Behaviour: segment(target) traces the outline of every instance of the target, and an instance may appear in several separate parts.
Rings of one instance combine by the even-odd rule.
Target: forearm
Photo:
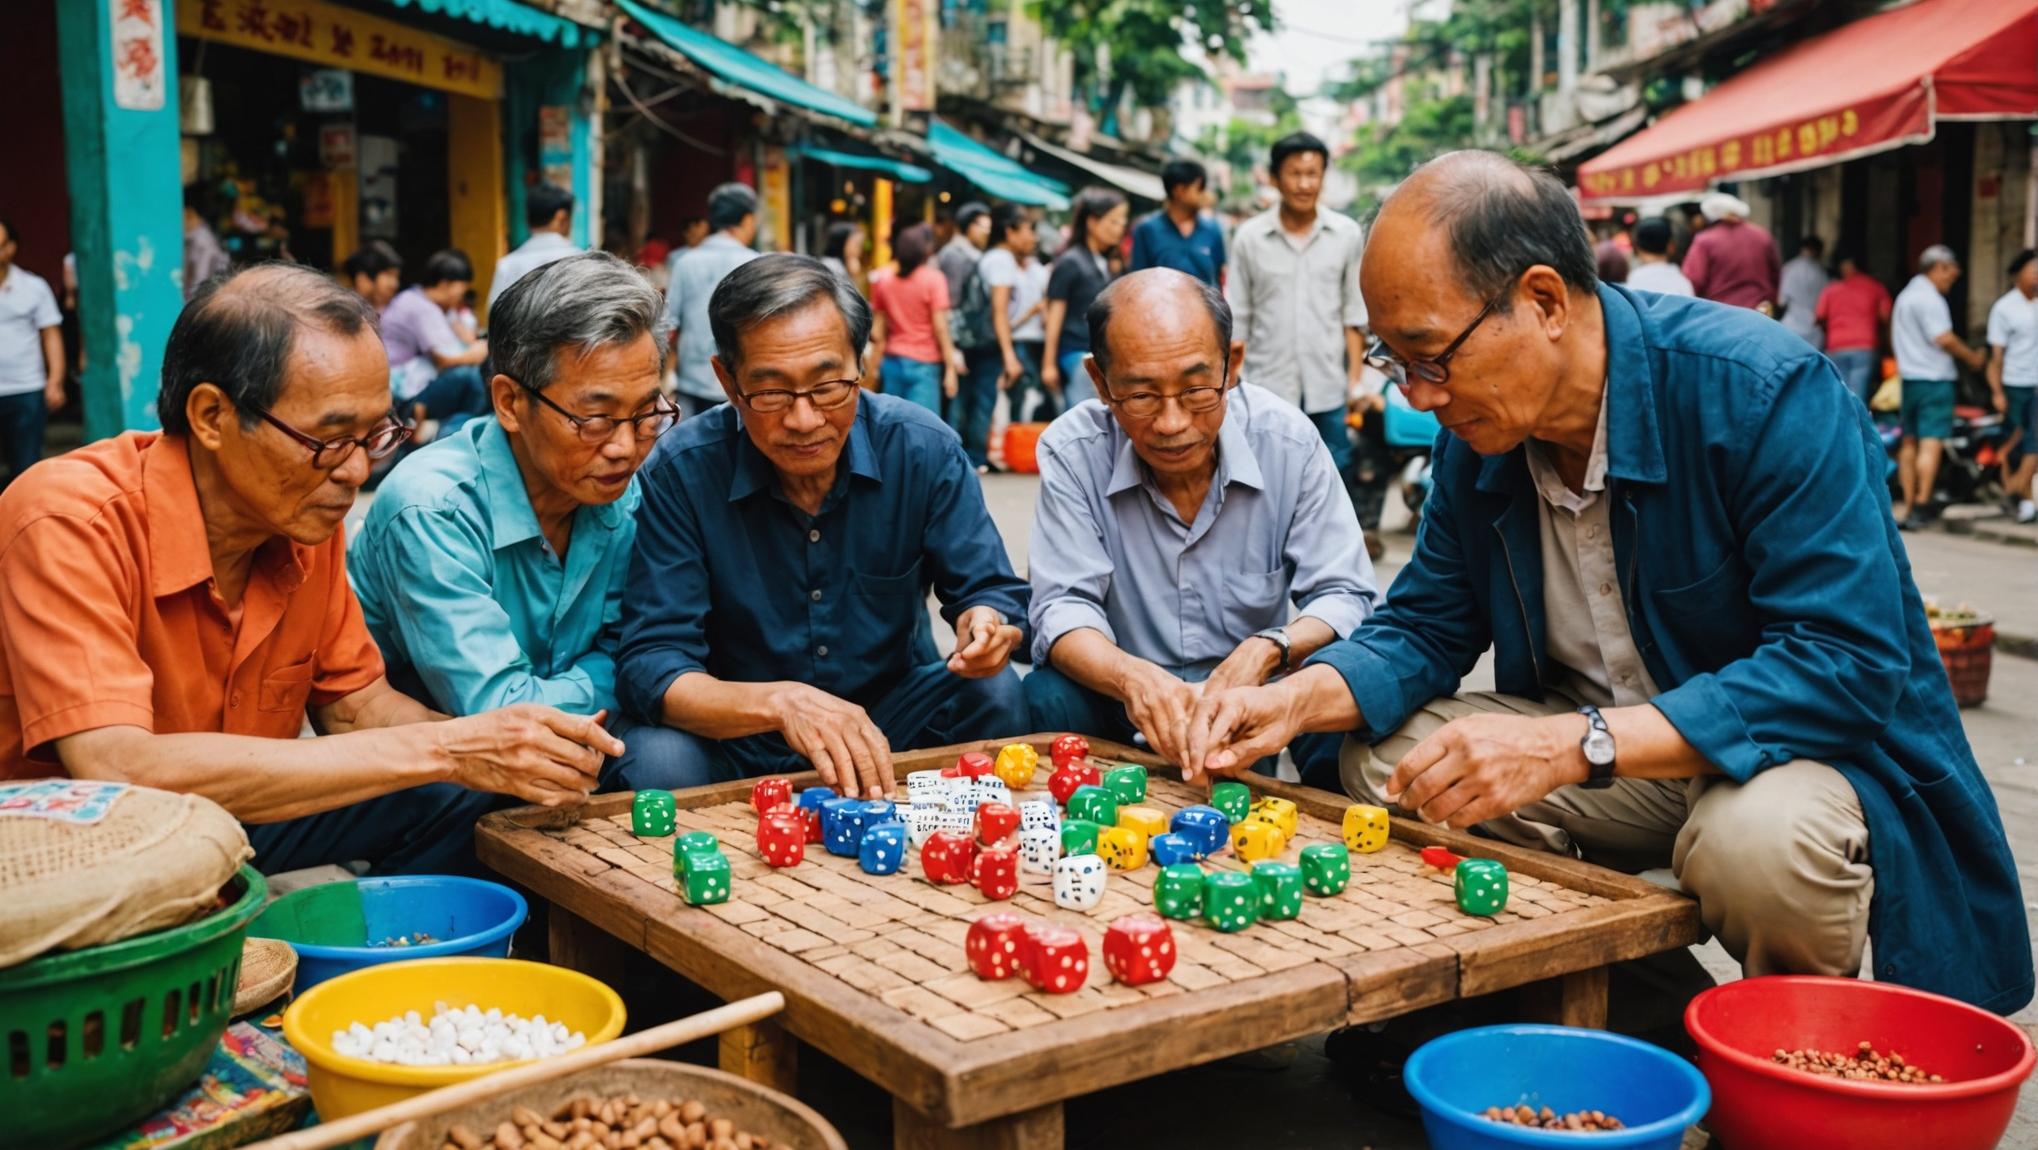
[[[1288,623],[1285,628],[1290,640],[1290,668],[1298,668],[1310,656],[1339,637],[1331,625],[1320,619],[1305,614]]]
[[[739,682],[723,680],[703,671],[681,673],[666,690],[662,702],[662,718],[667,725],[710,739],[724,740],[784,730],[784,701],[790,689],[798,685],[784,682]]]
[[[1286,677],[1279,686],[1286,696],[1288,709],[1298,732],[1351,732],[1363,726],[1363,717],[1357,703],[1342,677],[1333,666],[1321,664],[1307,667]]]
[[[1365,337],[1362,329],[1348,326],[1343,330],[1347,352],[1347,375],[1349,383],[1356,383],[1361,379],[1363,372],[1365,348]]]
[[[393,687],[385,678],[374,684],[323,707],[314,708],[311,715],[319,729],[326,734],[341,734],[349,732],[390,728],[440,721],[446,717]]]
[[[46,387],[60,387],[67,379],[67,364],[60,328],[48,328],[43,331],[42,342],[46,367]]]
[[[1093,628],[1080,627],[1058,638],[1049,650],[1054,669],[1079,684],[1123,703],[1135,691],[1140,680],[1154,674],[1170,674],[1166,670],[1151,662],[1124,651],[1102,632]]]
[[[1012,332],[1012,325],[1005,306],[1001,306],[994,293],[992,316],[992,321],[996,339],[1004,357],[1016,357]],[[1001,292],[1009,289],[996,289]]]
[[[1056,364],[1058,347],[1066,312],[1066,303],[1062,301],[1052,301],[1047,306],[1044,319],[1045,329],[1045,337],[1043,347],[1043,367]]]
[[[1721,774],[1653,705],[1608,708],[1601,711],[1615,746],[1615,778],[1678,779]],[[1539,722],[1549,725],[1552,741],[1548,749],[1552,760],[1564,763],[1574,784],[1588,779],[1590,770],[1581,746],[1590,726],[1585,715],[1574,713],[1551,716]]]

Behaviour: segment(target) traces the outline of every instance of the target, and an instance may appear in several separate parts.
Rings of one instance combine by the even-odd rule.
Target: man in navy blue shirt
[[[1178,270],[1221,289],[1226,259],[1224,237],[1217,223],[1202,213],[1208,174],[1202,164],[1191,160],[1173,160],[1163,167],[1161,177],[1167,199],[1162,209],[1147,217],[1134,228],[1130,272],[1159,266]]]
[[[717,377],[730,402],[688,419],[662,441],[639,475],[644,497],[623,608],[617,675],[622,706],[640,722],[665,725],[632,732],[633,744],[659,737],[658,761],[692,764],[699,783],[813,767],[844,794],[890,795],[893,751],[1018,734],[1030,729],[1011,654],[1024,648],[1029,591],[1015,575],[958,438],[935,416],[896,398],[863,392],[857,379],[872,321],[864,299],[815,259],[780,253],[759,258],[731,272],[716,289],[709,308]],[[935,648],[925,602],[931,585],[959,641],[945,661]]]

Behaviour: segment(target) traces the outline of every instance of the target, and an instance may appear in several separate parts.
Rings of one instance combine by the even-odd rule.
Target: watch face
[[[1595,729],[1590,731],[1583,741],[1582,748],[1589,764],[1602,766],[1614,763],[1615,751],[1613,738],[1608,732]]]

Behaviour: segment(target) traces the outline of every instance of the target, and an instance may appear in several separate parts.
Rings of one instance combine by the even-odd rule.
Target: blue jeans
[[[923,362],[886,354],[881,363],[881,379],[883,392],[921,405],[939,417],[943,407],[942,383],[944,372],[942,364]]]
[[[1058,352],[1058,366],[1062,379],[1061,411],[1065,412],[1082,402],[1097,396],[1094,384],[1085,366],[1085,361],[1089,356],[1089,351]]]
[[[1023,375],[1007,392],[1011,422],[1051,422],[1059,412],[1060,408],[1055,396],[1046,390],[1040,379],[1040,363],[1044,348],[1039,341],[1014,341],[1014,351],[1022,363]],[[1028,400],[1029,395],[1037,397],[1030,412]]]
[[[492,412],[492,404],[479,367],[475,365],[459,365],[444,369],[411,400],[411,404],[425,404],[427,418],[440,421],[442,434],[452,432],[469,420]]]
[[[968,352],[966,356],[967,371],[959,381],[958,393],[947,405],[947,422],[959,434],[971,465],[984,468],[988,462],[988,444],[1003,368],[1002,350],[996,348]]]
[[[868,713],[894,752],[972,741],[1007,737],[1035,729],[1028,724],[1019,676],[1010,667],[987,679],[965,679],[950,673],[942,662],[909,670],[884,696],[868,706]],[[663,786],[667,789],[810,769],[810,764],[775,732],[719,741],[668,727],[637,724],[615,732],[626,743],[626,752],[610,764],[629,785]],[[664,781],[646,783],[648,777]]]
[[[452,783],[437,783],[403,790],[342,808],[276,823],[244,826],[259,869],[268,875],[306,867],[368,860],[373,874],[486,874],[473,853],[474,822],[489,811],[522,804],[515,797],[470,790]]]
[[[1862,348],[1831,351],[1827,353],[1847,387],[1866,404],[1873,396],[1879,382],[1874,377],[1878,357],[1874,350]]]
[[[1346,408],[1342,405],[1329,411],[1308,413],[1308,417],[1315,426],[1329,450],[1336,471],[1342,477],[1349,477],[1353,459],[1353,446],[1351,432],[1346,420]]]
[[[38,389],[0,397],[0,451],[8,468],[8,475],[0,483],[0,490],[40,459],[48,412],[43,390]]]

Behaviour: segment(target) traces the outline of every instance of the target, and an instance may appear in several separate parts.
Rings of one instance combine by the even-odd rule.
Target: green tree
[[[1270,30],[1276,25],[1271,0],[1032,0],[1031,11],[1047,33],[1073,50],[1077,84],[1108,129],[1127,96],[1139,107],[1164,107],[1176,86],[1183,81],[1207,82],[1207,75],[1195,58],[1199,51],[1244,62],[1248,37],[1257,30]]]

